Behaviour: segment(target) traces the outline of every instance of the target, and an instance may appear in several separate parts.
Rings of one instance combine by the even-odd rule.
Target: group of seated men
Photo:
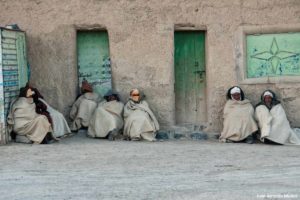
[[[46,144],[50,143],[65,135],[83,128],[87,128],[87,136],[94,138],[107,138],[112,141],[118,136],[122,135],[123,138],[130,140],[140,140],[155,141],[156,134],[159,129],[159,124],[155,116],[144,99],[145,95],[139,89],[132,89],[130,92],[130,97],[128,101],[125,105],[121,102],[119,96],[116,92],[110,91],[104,95],[104,99],[94,92],[92,86],[86,81],[82,81],[81,94],[76,100],[71,109],[70,115],[71,123],[71,129],[62,114],[47,104],[40,92],[29,84],[20,89],[19,97],[11,103],[9,114],[7,120],[9,130],[15,137],[16,141],[29,143]],[[229,89],[227,93],[227,101],[224,108],[224,122],[223,130],[219,138],[220,142],[239,142],[244,141],[248,143],[253,143],[254,139],[254,135],[258,133],[259,126],[259,134],[261,142],[276,144],[300,144],[300,140],[296,133],[291,129],[284,110],[280,102],[273,91],[269,90],[264,91],[261,96],[261,102],[256,105],[255,110],[249,100],[245,99],[245,95],[240,87],[234,86]]]
[[[293,129],[291,129],[290,125],[280,101],[278,101],[274,92],[270,90],[264,91],[261,96],[261,101],[254,108],[248,99],[245,99],[245,95],[241,88],[237,86],[234,86],[229,89],[227,93],[227,101],[225,105],[223,113],[224,123],[223,130],[219,138],[220,142],[239,142],[243,141],[252,144],[255,138],[255,135],[258,135],[260,140],[265,143],[272,144],[289,144],[300,145],[300,138]],[[258,132],[258,126],[260,135]]]
[[[11,103],[9,114],[7,119],[9,131],[15,136],[16,141],[28,143],[47,144],[52,142],[65,135],[70,134],[72,130],[75,132],[82,128],[87,128],[87,136],[95,138],[107,138],[113,141],[123,130],[123,137],[130,140],[140,140],[155,141],[156,134],[159,129],[159,125],[155,116],[144,99],[145,95],[137,89],[130,90],[130,97],[125,106],[120,100],[119,96],[116,92],[110,91],[105,94],[103,100],[98,94],[93,92],[93,87],[86,81],[82,81],[81,94],[76,100],[71,109],[70,116],[72,121],[70,129],[62,114],[48,105],[37,89],[28,84],[23,88],[20,89],[19,97]]]
[[[150,141],[155,141],[156,132],[159,130],[159,125],[155,116],[144,99],[145,95],[137,89],[132,89],[130,92],[130,97],[125,106],[120,100],[119,96],[116,92],[110,91],[104,95],[104,100],[101,100],[101,98],[98,94],[93,92],[91,85],[87,82],[83,80],[82,87],[82,94],[75,102],[72,107],[70,114],[70,118],[72,119],[71,130],[76,131],[82,127],[87,127],[88,129],[87,133],[89,137],[107,138],[112,141],[123,129],[123,135],[126,139],[135,140],[140,140],[142,139]]]

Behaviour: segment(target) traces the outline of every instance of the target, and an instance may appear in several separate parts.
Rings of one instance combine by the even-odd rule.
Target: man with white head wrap
[[[257,131],[257,126],[254,119],[254,111],[253,107],[250,102],[250,101],[244,98],[244,92],[239,87],[235,86],[229,89],[227,93],[227,101],[224,108],[223,115],[224,120],[223,125],[224,125],[223,130],[219,139],[222,142],[239,142],[244,140],[248,143],[253,143],[253,133]]]
[[[265,90],[261,96],[261,102],[256,105],[255,113],[255,117],[258,122],[260,130],[260,140],[265,143],[286,144],[291,144],[300,145],[300,140],[295,132],[291,128],[286,116],[286,114],[279,100],[278,101],[274,92],[270,90]]]
[[[241,89],[240,88],[235,86],[236,87],[233,87],[230,91],[231,99],[233,100],[240,101],[241,99],[240,95],[241,93]]]

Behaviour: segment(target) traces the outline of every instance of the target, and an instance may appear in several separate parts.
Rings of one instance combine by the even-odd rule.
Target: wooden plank
[[[175,63],[175,93],[176,99],[175,103],[176,111],[176,122],[178,123],[182,123],[185,115],[185,107],[183,106],[185,101],[185,93],[184,91],[186,82],[185,81],[185,61],[184,57],[185,57],[183,49],[184,42],[182,39],[181,32],[175,32],[174,38],[175,46],[175,57],[174,55]]]
[[[13,38],[3,38],[2,41],[3,44],[15,44],[16,43],[16,39],[15,38],[11,39]]]
[[[2,33],[2,37],[5,38],[12,39],[16,39],[16,31],[10,30],[3,30]]]
[[[18,92],[5,92],[4,95],[5,98],[10,98],[18,96]],[[9,103],[8,99],[7,100]]]
[[[19,86],[12,86],[5,88],[5,92],[10,92],[19,91]]]
[[[18,70],[18,66],[16,65],[3,65],[2,63],[2,71],[9,71]]]
[[[196,74],[194,73],[195,63],[195,55],[194,32],[186,32],[183,39],[184,39],[185,43],[184,49],[185,51],[186,68],[185,77],[186,87],[184,91],[185,93],[185,102],[184,106],[186,110],[185,119],[187,124],[188,123],[196,123],[195,121],[197,112],[196,107],[196,93],[195,89],[197,86],[196,78]]]
[[[19,80],[19,87],[24,87],[28,81],[28,67],[27,63],[26,46],[25,33],[21,32],[18,32],[17,35],[16,47],[17,49],[17,57]]]
[[[15,50],[16,49],[16,45],[14,44],[6,44],[2,43],[2,48],[4,49],[11,50]]]
[[[4,60],[17,60],[17,55],[13,54],[3,54],[2,56]]]
[[[5,71],[17,71],[18,70],[18,66],[16,65],[2,65],[2,70]]]
[[[12,65],[16,65],[17,67],[18,63],[17,60],[4,60],[3,58],[2,62],[4,66],[6,65],[11,66]]]
[[[5,93],[5,106],[6,104],[8,108],[10,104],[12,99],[14,99],[19,96],[19,92],[14,92],[12,93]]]
[[[18,71],[7,71],[9,70],[1,72],[3,73],[3,76],[10,76],[14,75],[18,76]]]
[[[2,58],[2,61],[4,65],[16,65],[17,61],[17,59],[6,59]]]
[[[5,91],[4,94],[9,97],[10,96],[18,95],[19,93],[19,89],[15,90],[8,91],[10,90]],[[9,89],[9,87],[6,88]]]
[[[6,87],[14,86],[18,86],[18,81],[5,81],[4,83],[3,81],[3,86]]]
[[[205,97],[206,91],[206,78],[205,57],[205,33],[203,32],[198,32],[195,36],[195,46],[198,48],[195,48],[195,62],[199,64],[198,65],[195,69],[196,73],[196,80],[198,84],[196,85],[197,87],[195,88],[197,92],[196,93],[196,109],[198,110],[196,118],[196,121],[204,122],[207,121],[207,117],[206,112],[207,114],[206,105],[206,95]]]
[[[11,76],[3,76],[3,80],[5,84],[6,81],[18,81],[19,80],[18,76],[19,77],[18,75],[15,75]]]
[[[15,49],[2,49],[2,53],[4,54],[17,55],[17,50]]]
[[[7,99],[8,98],[13,98],[19,95],[19,90],[14,90],[16,91],[7,91],[4,93],[5,97],[5,102]]]
[[[13,81],[18,80],[18,75],[7,75],[3,76],[4,83],[6,81]]]

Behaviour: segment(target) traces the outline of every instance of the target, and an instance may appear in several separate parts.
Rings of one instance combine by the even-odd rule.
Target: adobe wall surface
[[[175,25],[188,29],[192,27],[197,30],[203,30],[207,32],[206,38],[207,116],[211,131],[220,131],[222,127],[222,111],[225,100],[225,93],[230,86],[238,84],[236,59],[235,34],[240,26],[248,25],[252,26],[269,25],[279,26],[289,24],[300,24],[300,0],[206,0],[84,0],[62,0],[21,0],[0,0],[0,25],[15,23],[27,33],[28,57],[31,67],[31,82],[40,89],[49,103],[67,115],[74,100],[77,95],[78,85],[76,59],[76,29],[85,29],[101,27],[107,29],[109,35],[110,53],[112,62],[113,84],[115,89],[121,92],[123,100],[127,100],[129,90],[134,87],[142,88],[148,97],[148,101],[156,114],[162,126],[169,126],[174,125],[175,114],[174,109],[174,64],[173,57]],[[282,98],[288,117],[294,126],[300,126],[300,83],[280,83],[275,84],[260,84],[242,85],[247,97],[254,103],[258,102],[261,92],[267,88],[271,88]]]

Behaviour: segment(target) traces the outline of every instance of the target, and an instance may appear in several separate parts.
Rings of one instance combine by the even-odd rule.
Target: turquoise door
[[[109,44],[108,35],[106,31],[78,31],[77,34],[77,49],[78,59],[77,61],[78,65],[78,69],[79,87],[81,87],[81,84],[84,79],[91,83],[95,92],[103,96],[106,92],[112,88],[111,77],[111,71],[109,51]]]
[[[16,44],[17,56],[18,66],[19,82],[19,86],[20,88],[25,86],[28,81],[29,77],[29,72],[27,60],[26,45],[25,37],[25,33],[23,32],[16,32]]]
[[[1,43],[2,61],[3,84],[3,88],[5,107],[5,117],[7,114],[8,110],[11,100],[15,99],[19,94],[19,89],[25,86],[28,81],[28,71],[26,53],[26,48],[25,33],[20,31],[6,30],[1,31],[1,37],[2,45]]]
[[[20,88],[25,86],[28,80],[28,71],[26,53],[26,48],[25,33],[22,31],[18,31],[0,28],[0,143],[7,143],[9,139],[6,130],[6,119],[11,101],[18,97]]]
[[[199,124],[206,121],[205,80],[205,32],[189,31],[179,31],[175,33],[174,37],[175,43],[175,96],[176,118],[176,124]]]

